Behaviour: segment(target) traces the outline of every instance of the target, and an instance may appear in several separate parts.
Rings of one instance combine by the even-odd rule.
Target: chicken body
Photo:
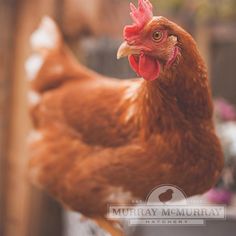
[[[97,74],[78,64],[63,44],[62,38],[56,25],[49,19],[45,19],[32,38],[33,47],[40,55],[37,60],[33,57],[27,66],[33,68],[32,63],[37,64],[37,73],[32,74],[31,114],[35,130],[31,139],[30,148],[30,175],[33,182],[48,192],[64,205],[89,217],[105,216],[107,212],[107,204],[116,203],[129,203],[137,198],[145,200],[151,190],[161,184],[172,184],[178,186],[189,196],[203,193],[215,184],[220,174],[223,163],[223,157],[220,145],[215,133],[212,118],[212,105],[204,63],[193,45],[197,65],[192,66],[191,62],[174,71],[163,71],[159,79],[152,81],[145,81],[141,79],[126,80],[122,81]],[[49,40],[41,40],[40,34],[44,35]],[[53,45],[44,44],[50,40],[54,40]],[[177,80],[178,75],[184,80]]]

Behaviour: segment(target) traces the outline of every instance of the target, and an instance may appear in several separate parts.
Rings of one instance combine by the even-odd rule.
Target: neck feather
[[[127,117],[126,121],[131,122],[139,127],[139,128],[145,136],[149,136],[153,133],[159,133],[175,129],[184,130],[192,125],[199,125],[203,122],[207,121],[211,125],[213,110],[211,96],[209,88],[207,74],[205,65],[201,57],[196,48],[192,48],[193,51],[187,51],[182,51],[181,61],[169,71],[164,71],[160,77],[154,81],[143,81],[136,92],[136,96],[129,100],[127,108]]]

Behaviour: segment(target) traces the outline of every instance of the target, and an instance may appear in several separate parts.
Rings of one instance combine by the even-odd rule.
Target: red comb
[[[135,24],[127,26],[124,29],[124,36],[125,40],[129,41],[136,36],[141,29],[152,19],[153,15],[152,9],[152,5],[149,0],[139,0],[138,3],[138,8],[135,7],[133,3],[130,3],[131,12],[130,14]]]

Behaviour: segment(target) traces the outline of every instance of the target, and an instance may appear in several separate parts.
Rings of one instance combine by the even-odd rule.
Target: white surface
[[[101,229],[92,221],[84,218],[78,213],[70,211],[66,211],[65,213],[64,211],[64,226],[65,230],[63,236],[109,236],[111,235],[105,232]]]

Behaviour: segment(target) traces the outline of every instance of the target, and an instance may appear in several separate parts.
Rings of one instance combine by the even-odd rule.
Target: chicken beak
[[[137,49],[137,47],[128,45],[128,43],[127,42],[123,42],[119,48],[117,54],[117,59],[131,55],[138,54],[140,53],[140,50]]]

